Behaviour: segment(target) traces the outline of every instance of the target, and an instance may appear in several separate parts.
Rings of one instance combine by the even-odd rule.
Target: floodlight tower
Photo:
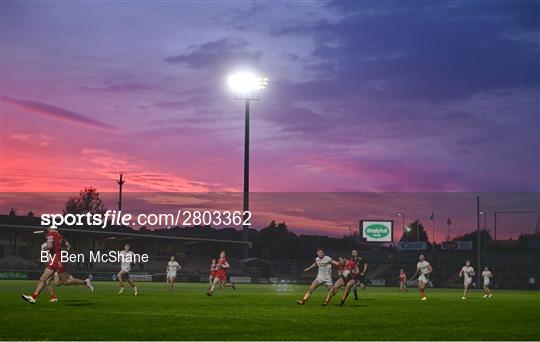
[[[405,213],[401,211],[397,213],[397,215],[402,217],[402,228],[404,234],[406,230],[405,221]]]
[[[245,128],[244,151],[244,172],[243,195],[243,213],[244,211],[243,223],[247,218],[246,212],[249,211],[249,151],[250,129],[250,100],[260,100],[260,93],[267,86],[268,79],[250,72],[243,71],[234,73],[228,76],[227,81],[229,87],[233,94],[234,99],[243,100],[245,107]],[[244,224],[243,227],[243,241],[249,241],[249,226]],[[244,251],[244,258],[248,257],[247,247]]]

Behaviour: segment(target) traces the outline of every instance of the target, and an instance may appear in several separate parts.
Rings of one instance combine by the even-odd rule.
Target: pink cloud
[[[127,155],[117,154],[103,149],[83,148],[82,153],[84,157],[97,167],[94,171],[97,175],[113,179],[118,176],[118,172],[125,172],[126,176],[132,186],[137,190],[152,191],[181,192],[204,192],[209,190],[209,186],[205,182],[193,180],[183,177],[160,171],[152,171],[152,167],[141,161],[137,161],[133,158]]]

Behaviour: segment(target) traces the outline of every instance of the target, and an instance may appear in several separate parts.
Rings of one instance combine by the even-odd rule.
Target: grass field
[[[20,293],[32,293],[36,281],[0,281],[0,339],[67,340],[300,340],[538,340],[540,336],[540,292],[514,291],[496,291],[492,299],[484,299],[476,289],[466,301],[461,300],[461,293],[457,290],[434,289],[428,290],[428,301],[420,301],[414,288],[407,293],[399,293],[393,288],[370,288],[363,292],[359,301],[349,300],[344,307],[337,306],[337,297],[328,308],[321,305],[326,290],[321,287],[305,306],[299,306],[293,301],[305,291],[306,286],[296,286],[292,292],[280,293],[271,285],[239,285],[236,291],[229,289],[218,291],[211,299],[205,295],[205,284],[178,284],[173,292],[167,291],[162,283],[139,283],[140,296],[134,297],[129,286],[123,295],[116,294],[117,284],[110,282],[95,282],[96,291],[93,295],[84,287],[61,287],[56,289],[60,302],[48,303],[48,293],[43,293],[38,303],[34,305],[23,302]]]

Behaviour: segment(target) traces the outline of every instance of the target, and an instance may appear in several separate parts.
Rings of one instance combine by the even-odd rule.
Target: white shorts
[[[464,286],[467,286],[471,284],[472,282],[472,278],[465,278],[464,281]]]
[[[484,286],[489,286],[490,284],[490,280],[488,279],[489,280],[484,280]]]
[[[333,284],[333,282],[331,278],[329,277],[317,277],[315,280],[320,284],[330,286],[334,285]]]
[[[131,269],[131,266],[122,266],[121,268],[121,272],[129,273]]]
[[[167,273],[167,278],[172,279],[176,278],[177,274],[175,273]]]
[[[423,274],[421,274],[418,278],[418,282],[421,282],[427,284],[429,283],[429,280],[427,276]]]

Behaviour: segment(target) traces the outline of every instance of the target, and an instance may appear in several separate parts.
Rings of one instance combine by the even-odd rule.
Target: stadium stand
[[[72,229],[61,229],[62,234],[70,241],[77,253],[87,253],[91,250],[119,250],[128,242],[137,253],[147,253],[150,257],[150,262],[134,266],[134,272],[153,275],[153,280],[160,281],[164,279],[165,268],[170,256],[175,256],[182,266],[178,277],[180,281],[206,281],[208,275],[210,260],[218,255],[220,250],[226,249],[231,267],[230,276],[250,277],[253,282],[264,282],[271,278],[285,279],[295,283],[310,283],[315,275],[314,271],[306,273],[302,270],[312,263],[316,246],[333,244],[333,249],[327,249],[327,254],[334,257],[350,255],[350,247],[358,249],[361,255],[369,263],[368,276],[376,286],[397,286],[399,270],[404,268],[409,278],[414,274],[419,253],[423,253],[434,269],[431,281],[435,287],[459,287],[463,284],[457,275],[466,260],[471,260],[476,267],[476,256],[473,251],[400,251],[393,248],[354,243],[348,240],[319,237],[288,235],[285,244],[290,243],[293,248],[292,256],[275,252],[267,246],[277,245],[279,249],[279,243],[270,244],[269,232],[264,233],[264,241],[255,241],[250,252],[253,256],[246,259],[240,259],[245,243],[238,240],[213,239],[211,230],[204,228],[206,235],[196,236],[196,230],[186,230],[187,234],[180,236],[180,233],[173,235],[165,230],[159,232],[147,231],[137,231],[124,227],[111,227],[106,230]],[[40,246],[44,239],[44,234],[35,232],[42,230],[37,218],[25,216],[0,215],[0,275],[6,272],[18,272],[31,279],[38,278],[43,266],[39,262]],[[494,274],[494,287],[504,289],[530,289],[529,278],[540,278],[540,250],[512,242],[504,248],[497,248],[496,244],[489,246],[489,250],[482,253],[482,266],[488,265]],[[118,265],[107,263],[71,263],[68,269],[73,273],[93,274],[96,279],[110,279],[120,270]],[[241,237],[233,230],[222,233],[227,237]],[[299,247],[288,241],[296,239]],[[301,248],[305,254],[298,254]],[[270,256],[281,254],[279,258]]]

